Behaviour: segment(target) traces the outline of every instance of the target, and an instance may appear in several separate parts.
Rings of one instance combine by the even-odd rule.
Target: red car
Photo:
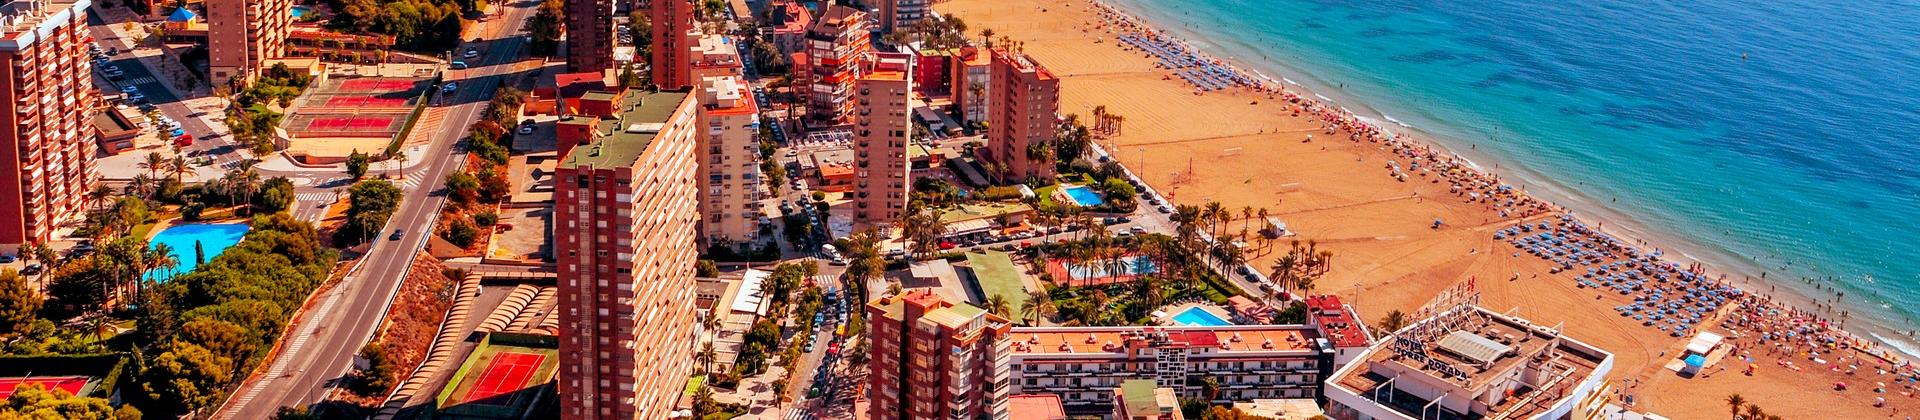
[[[193,137],[190,135],[182,135],[173,138],[173,145],[181,147],[191,146],[193,143]]]
[[[942,250],[950,250],[955,248],[956,244],[949,242],[941,242],[939,248]]]

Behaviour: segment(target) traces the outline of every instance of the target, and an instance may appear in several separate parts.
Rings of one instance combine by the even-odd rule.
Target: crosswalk
[[[138,85],[152,83],[158,83],[156,78],[149,76],[141,76],[143,77],[128,78],[121,82],[120,86],[124,86],[128,84]]]
[[[307,193],[300,193],[296,194],[296,199],[305,202],[332,202],[339,194],[335,192],[309,192]]]
[[[814,420],[818,418],[809,410],[802,407],[795,407],[788,410],[783,418],[786,420]]]

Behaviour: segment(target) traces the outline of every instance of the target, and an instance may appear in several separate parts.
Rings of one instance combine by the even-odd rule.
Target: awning
[[[989,219],[973,219],[949,223],[946,227],[946,235],[950,236],[989,231],[993,226],[993,222]]]
[[[1709,332],[1701,332],[1692,339],[1686,347],[1686,352],[1697,354],[1706,354],[1719,345],[1725,339],[1721,335]]]

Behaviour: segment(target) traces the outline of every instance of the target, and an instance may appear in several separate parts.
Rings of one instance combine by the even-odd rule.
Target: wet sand
[[[982,27],[1021,44],[1026,52],[1062,78],[1061,112],[1079,114],[1087,122],[1097,105],[1125,118],[1122,134],[1099,141],[1121,161],[1178,204],[1200,205],[1217,200],[1237,214],[1244,207],[1263,208],[1284,219],[1300,240],[1313,240],[1334,253],[1332,271],[1315,285],[1317,291],[1342,295],[1372,322],[1391,309],[1412,313],[1444,288],[1473,279],[1482,293],[1482,306],[1498,309],[1516,308],[1522,316],[1547,325],[1563,323],[1570,337],[1606,348],[1618,356],[1612,378],[1617,389],[1639,395],[1639,408],[1675,418],[1720,418],[1727,415],[1724,396],[1738,391],[1774,413],[1793,418],[1880,418],[1893,411],[1873,408],[1871,392],[1834,392],[1828,379],[1785,373],[1763,362],[1760,374],[1750,377],[1734,371],[1691,380],[1660,368],[1686,341],[1620,317],[1611,308],[1630,302],[1620,295],[1576,288],[1567,274],[1548,274],[1553,264],[1525,254],[1516,258],[1513,246],[1492,238],[1493,232],[1520,222],[1450,193],[1448,182],[1431,183],[1432,177],[1411,176],[1404,182],[1391,178],[1386,162],[1398,158],[1381,143],[1348,140],[1346,133],[1326,134],[1318,118],[1283,111],[1282,102],[1251,92],[1216,91],[1196,96],[1193,87],[1157,67],[1143,52],[1124,50],[1111,33],[1098,29],[1096,13],[1082,0],[955,0],[935,5],[940,11],[966,19],[977,42]],[[1265,251],[1251,251],[1257,267],[1268,267],[1288,246],[1280,241]],[[1901,413],[1920,409],[1911,399],[1900,398]],[[1626,378],[1638,378],[1645,384],[1634,388],[1621,385]],[[1237,220],[1221,233],[1237,233],[1244,224]],[[1448,222],[1440,229],[1429,227],[1436,217]]]

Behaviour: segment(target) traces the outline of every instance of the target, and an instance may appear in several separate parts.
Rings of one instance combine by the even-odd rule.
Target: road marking
[[[303,325],[264,376],[232,405],[230,410],[221,414],[230,416],[239,411],[258,396],[271,383],[277,383],[276,379],[284,375],[292,358],[297,355],[307,342],[316,333],[319,322],[309,322]],[[330,292],[326,300],[310,314],[309,321],[316,321],[326,316],[340,300],[347,285],[352,279],[346,278]]]

